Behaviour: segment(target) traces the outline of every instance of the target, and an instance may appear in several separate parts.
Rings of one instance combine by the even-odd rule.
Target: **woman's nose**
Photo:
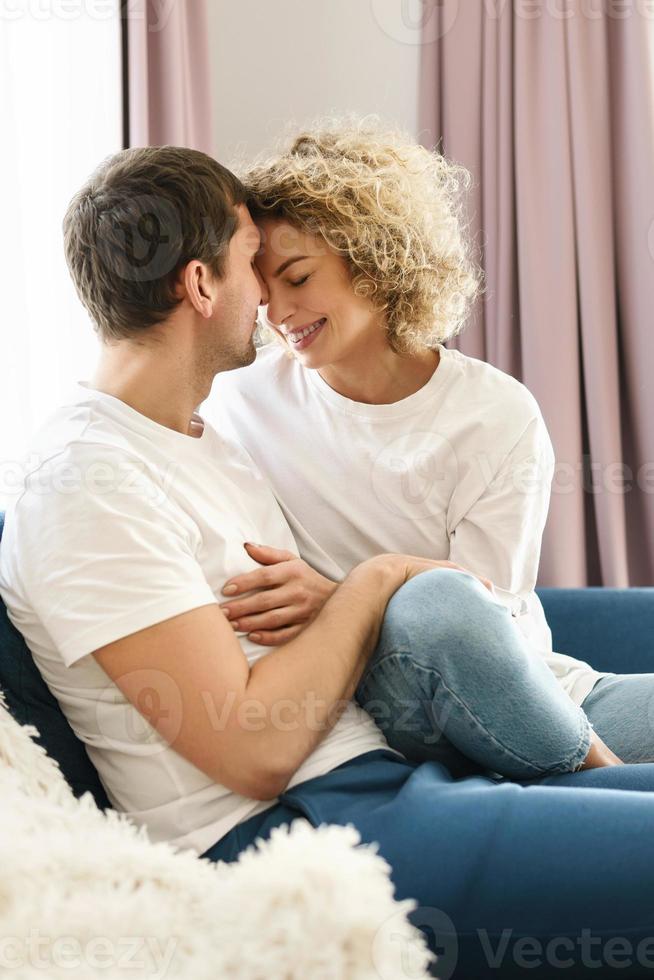
[[[283,306],[278,298],[268,293],[267,312],[266,314],[269,321],[273,324],[279,326],[283,324],[286,319],[291,315],[292,311],[287,304]]]

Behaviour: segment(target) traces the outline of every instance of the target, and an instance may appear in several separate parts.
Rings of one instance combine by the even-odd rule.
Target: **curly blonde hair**
[[[480,284],[481,274],[470,258],[462,212],[462,193],[470,184],[470,175],[465,169],[415,143],[406,133],[383,126],[375,116],[362,119],[329,117],[294,137],[289,147],[239,169],[254,219],[272,218],[284,220],[300,230],[323,238],[327,245],[347,261],[355,294],[369,297],[377,310],[384,314],[390,347],[399,353],[417,353],[459,334]]]

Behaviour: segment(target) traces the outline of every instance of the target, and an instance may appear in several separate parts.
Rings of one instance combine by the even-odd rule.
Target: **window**
[[[92,325],[76,296],[64,259],[61,223],[68,201],[101,159],[122,147],[121,33],[118,0],[19,0],[0,6],[0,204],[1,208],[0,267],[3,287],[0,302],[0,508],[6,507],[15,493],[17,468],[36,427],[64,398],[69,384],[89,376],[99,350]]]

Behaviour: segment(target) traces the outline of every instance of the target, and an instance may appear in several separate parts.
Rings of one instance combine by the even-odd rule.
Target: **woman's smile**
[[[296,330],[292,330],[285,329],[284,334],[285,338],[290,342],[294,350],[301,350],[309,346],[316,338],[328,321],[323,317],[304,327]]]

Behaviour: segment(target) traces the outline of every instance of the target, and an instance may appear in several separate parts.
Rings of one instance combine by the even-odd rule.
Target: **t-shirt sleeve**
[[[477,574],[489,578],[495,585],[499,600],[510,608],[515,616],[526,612],[525,599],[535,588],[540,558],[542,537],[548,513],[555,458],[550,438],[541,415],[531,420],[496,472],[476,486],[472,501],[450,532],[450,560]]]
[[[53,472],[41,474],[40,489],[29,485],[16,505],[14,514],[17,566],[26,603],[48,633],[67,666],[104,645],[182,613],[217,601],[196,556],[200,542],[198,529],[184,512],[173,506],[162,485],[139,460],[121,452],[103,448],[93,454],[92,461],[105,467],[103,472],[113,474],[115,479],[95,480],[83,477],[91,471],[75,456],[76,471],[83,474],[72,489],[55,483]]]

